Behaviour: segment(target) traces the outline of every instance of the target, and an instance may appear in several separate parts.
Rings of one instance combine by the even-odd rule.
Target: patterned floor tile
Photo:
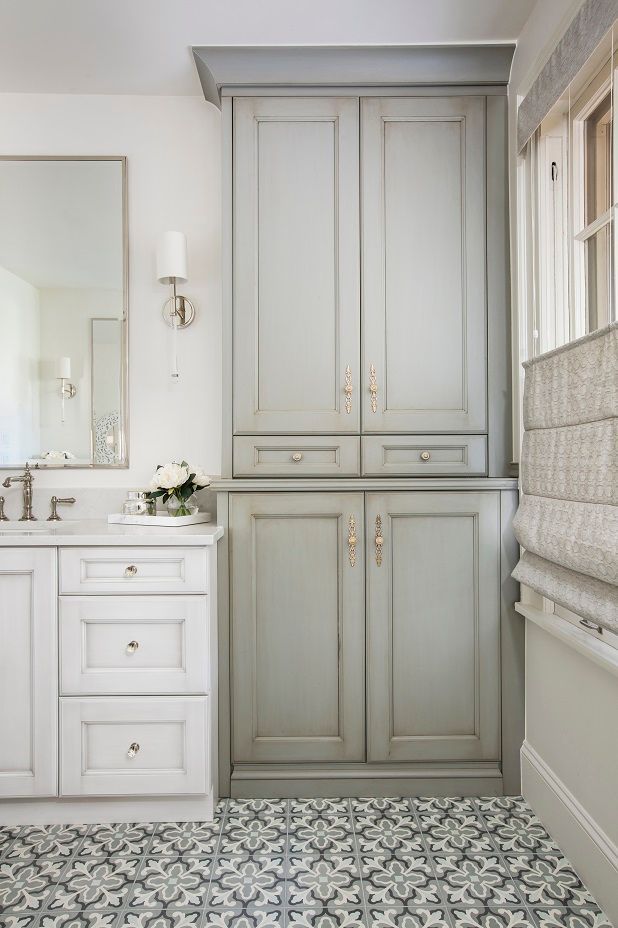
[[[450,911],[454,928],[535,928],[534,922],[524,906],[510,908],[498,906],[490,907],[456,908]]]
[[[291,907],[340,907],[345,908],[362,906],[362,889],[359,868],[354,854],[328,854],[312,857],[305,855],[299,856],[291,854],[289,860],[289,867],[287,877],[287,904]]]
[[[588,906],[573,910],[561,907],[540,908],[534,907],[531,910],[538,928],[612,928],[610,921],[597,906]]]
[[[446,813],[463,814],[475,812],[474,802],[471,798],[454,797],[414,797],[411,802],[412,809],[418,813],[432,815],[438,813]]]
[[[0,912],[9,911],[17,913],[42,910],[66,866],[66,862],[62,860],[51,860],[35,857],[25,860],[0,861]]]
[[[122,913],[117,924],[114,928],[199,928],[203,914],[201,908],[185,909],[168,909],[161,907],[156,909],[138,910],[129,910]]]
[[[147,856],[144,860],[129,894],[128,909],[138,908],[149,909],[156,908],[183,909],[201,906],[205,904],[212,868],[212,858],[165,856],[155,857]]]
[[[501,813],[512,814],[518,814],[522,812],[531,812],[530,808],[521,796],[501,796],[497,797],[479,797],[472,800],[482,815]]]
[[[115,928],[120,916],[118,911],[109,912],[92,910],[80,910],[76,911],[42,912],[37,928]]]
[[[219,906],[234,908],[246,908],[250,905],[262,907],[281,907],[284,902],[285,879],[284,874],[284,861],[282,856],[264,857],[258,855],[251,857],[240,855],[219,855],[213,866],[208,897],[208,908]]]
[[[495,851],[494,846],[481,818],[474,813],[461,813],[441,812],[431,815],[419,814],[418,818],[428,849],[432,853],[490,853]]]
[[[69,826],[57,825],[50,825],[46,826],[25,826],[5,854],[6,859],[37,857],[58,858],[68,859],[78,850],[88,829],[87,825],[73,825]]]
[[[505,860],[526,903],[530,905],[549,906],[556,905],[571,908],[594,905],[594,900],[573,869],[570,863],[560,855],[522,855],[514,856],[506,855]]]
[[[538,818],[533,813],[501,813],[487,814],[485,818],[485,824],[493,839],[496,846],[501,853],[523,853],[560,854],[559,848],[553,841]]]
[[[283,909],[262,910],[256,909],[225,909],[218,910],[205,910],[202,928],[283,928],[285,920]]]
[[[23,826],[0,826],[0,858],[4,857],[14,841],[21,831]]]
[[[396,813],[391,813],[383,815],[367,815],[357,814],[354,827],[359,853],[363,856],[368,855],[372,856],[382,854],[411,855],[422,854],[424,849],[422,836],[415,818],[412,814]]]
[[[323,908],[315,906],[308,908],[292,908],[287,911],[287,928],[365,928],[366,922],[364,908],[360,906],[348,908],[333,906]]]
[[[413,909],[401,907],[392,907],[385,909],[369,909],[368,925],[372,928],[451,928],[446,909],[421,907]]]
[[[350,799],[317,798],[312,799],[291,799],[289,811],[291,816],[299,816],[313,814],[333,816],[349,815],[350,811]]]
[[[227,803],[226,812],[227,816],[246,816],[254,815],[258,816],[263,814],[268,816],[287,815],[287,800],[265,799],[229,799]]]
[[[204,857],[213,856],[217,849],[221,831],[222,819],[212,823],[195,822],[179,823],[160,823],[155,826],[155,831],[147,855],[180,856],[199,856]]]
[[[368,905],[385,908],[395,905],[401,905],[406,907],[435,906],[441,902],[439,890],[432,866],[428,858],[424,855],[393,857],[382,855],[362,858],[362,873],[364,894]]]
[[[351,800],[351,807],[354,814],[372,814],[407,813],[411,810],[410,800],[405,798],[389,797],[380,797],[378,798],[360,798]]]
[[[522,903],[514,882],[508,869],[497,855],[453,855],[435,856],[434,864],[446,901],[453,906],[516,906]]]
[[[354,833],[350,816],[346,812],[338,814],[334,813],[308,813],[301,815],[294,814],[290,816],[288,828],[289,834],[289,853],[295,856],[305,854],[352,854],[355,848],[354,839]]]
[[[155,826],[151,824],[137,823],[139,824],[103,824],[90,826],[89,830],[80,849],[80,856],[88,857],[101,856],[141,856],[147,851]]]
[[[274,855],[281,855],[285,853],[287,822],[284,816],[263,813],[258,817],[233,816],[227,819],[222,830],[219,851],[223,854],[240,854],[246,852],[253,854]]]
[[[120,856],[111,856],[106,858],[88,857],[75,857],[67,866],[47,905],[50,911],[58,910],[73,911],[85,909],[90,910],[118,910],[127,900],[131,887],[139,868],[139,859]]]
[[[0,928],[32,928],[35,922],[38,917],[35,913],[29,914],[23,912],[15,913],[5,911],[0,913]]]

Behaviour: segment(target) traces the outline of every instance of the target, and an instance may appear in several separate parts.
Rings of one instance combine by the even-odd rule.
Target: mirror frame
[[[122,334],[121,383],[121,413],[123,425],[123,437],[122,441],[123,459],[119,463],[109,464],[98,464],[94,462],[94,429],[91,415],[90,427],[92,460],[90,464],[73,464],[67,461],[60,465],[48,464],[35,465],[36,469],[45,471],[71,469],[103,470],[112,469],[128,469],[130,457],[129,402],[129,254],[128,208],[127,155],[10,155],[2,154],[0,158],[0,162],[8,161],[25,162],[31,161],[44,162],[70,161],[81,162],[88,161],[119,162],[122,169],[122,208],[123,300]],[[17,470],[21,464],[6,465],[0,464],[0,470]]]

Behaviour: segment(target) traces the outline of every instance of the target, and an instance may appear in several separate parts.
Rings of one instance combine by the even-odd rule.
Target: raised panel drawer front
[[[230,494],[232,653],[233,757],[234,763],[364,761],[364,668],[365,634],[364,607],[363,494],[330,492],[266,494]]]
[[[400,492],[367,494],[368,750],[368,760],[402,762],[499,761],[500,752],[500,492],[490,491],[462,491],[454,492]]]
[[[122,548],[109,546],[104,548],[64,548],[59,551],[60,592],[64,594],[79,593],[124,593],[129,594],[160,593],[206,593],[208,584],[208,552],[203,548]]]
[[[331,437],[302,436],[297,439],[285,437],[269,436],[260,438],[250,437],[235,437],[234,442],[234,475],[239,476],[263,476],[268,477],[291,476],[357,476],[360,472],[360,437]]]
[[[429,97],[365,98],[361,104],[363,339],[363,432],[406,433],[484,432],[486,428],[485,97]]]
[[[234,434],[354,433],[360,430],[360,269],[359,246],[359,114],[357,97],[234,98],[233,107],[233,328]]]
[[[203,694],[209,691],[209,631],[208,598],[204,596],[98,597],[91,596],[69,596],[60,598],[60,653],[61,691],[63,695],[188,694]]]
[[[364,436],[362,440],[363,474],[367,476],[439,476],[485,475],[487,466],[487,440],[485,436],[435,435],[420,435],[404,436],[390,435],[386,436]]]
[[[208,746],[209,708],[208,697],[138,697],[126,700],[119,697],[99,698],[70,698],[60,700],[61,726],[61,796],[73,796],[205,793],[210,792]]]

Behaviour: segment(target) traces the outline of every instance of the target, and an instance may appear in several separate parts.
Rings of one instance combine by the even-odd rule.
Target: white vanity
[[[216,544],[224,530],[209,524],[167,529],[112,525],[99,521],[47,523],[0,523],[0,808],[0,824],[161,820],[207,820],[212,817],[217,772],[216,643]]]

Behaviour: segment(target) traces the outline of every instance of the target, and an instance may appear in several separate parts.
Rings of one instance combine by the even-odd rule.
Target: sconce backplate
[[[179,294],[175,298],[171,297],[166,301],[163,307],[162,313],[164,321],[171,327],[174,327],[174,315],[176,318],[176,328],[183,329],[189,326],[194,320],[196,311],[193,303],[188,299]],[[175,313],[174,310],[174,301],[175,303]]]

